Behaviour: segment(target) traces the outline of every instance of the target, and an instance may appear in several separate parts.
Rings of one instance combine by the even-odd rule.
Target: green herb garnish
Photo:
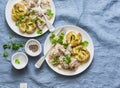
[[[4,57],[8,57],[8,55],[9,55],[7,51],[6,50],[3,54]]]
[[[16,64],[20,64],[20,63],[19,59],[16,59],[15,62]]]
[[[11,47],[11,45],[9,44],[4,44],[3,47],[5,49],[10,49]]]
[[[52,44],[57,44],[55,43],[63,44],[64,34],[65,33],[61,33],[56,40],[55,36],[56,38],[55,34],[53,34],[50,36],[50,40]]]
[[[26,17],[24,16],[19,16],[19,19],[17,20],[21,21]]]
[[[18,26],[19,26],[19,22],[16,22],[15,25]]]
[[[37,34],[42,34],[43,33],[41,29],[39,29],[38,31],[37,29]]]
[[[13,37],[12,33],[9,37],[11,40]]]
[[[80,44],[86,47],[88,46],[89,42],[87,41],[85,41]]]
[[[23,41],[22,43],[21,41],[19,44],[19,47],[23,47],[24,45]]]
[[[64,34],[65,33],[61,33],[58,37],[57,43],[62,44],[63,44]]]
[[[57,64],[59,60],[59,56],[55,56],[57,57],[54,57],[53,61],[51,62],[53,65]]]
[[[71,61],[71,60],[70,56],[65,56],[67,57],[63,58],[63,61],[67,63],[68,65]]]
[[[36,17],[31,20],[34,22],[36,22],[38,19],[38,17]]]
[[[19,44],[14,42],[12,42],[12,50],[18,50],[19,48]]]
[[[23,42],[17,43],[16,42],[12,42],[12,50],[19,50],[20,47],[23,47],[24,43],[23,45]]]
[[[69,44],[65,43],[63,44],[65,49],[69,46],[67,45]]]
[[[51,34],[50,39],[54,39],[55,38],[55,34]]]
[[[52,44],[56,44],[57,42],[55,38],[55,34],[51,34],[50,39],[50,40]]]
[[[35,15],[35,11],[33,9],[32,12],[30,12],[31,15]]]
[[[51,19],[54,15],[51,9],[47,9],[47,14],[48,14]]]

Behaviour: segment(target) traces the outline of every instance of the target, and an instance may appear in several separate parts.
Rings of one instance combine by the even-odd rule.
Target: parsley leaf
[[[57,64],[59,60],[59,56],[55,56],[57,57],[54,57],[53,61],[51,62],[53,65]]]
[[[6,50],[3,54],[4,57],[8,57],[8,55],[9,55],[7,51]]]
[[[47,14],[48,14],[51,19],[54,15],[51,9],[47,9]]]
[[[87,41],[85,41],[80,44],[86,47],[88,46],[89,42]]]
[[[69,44],[65,43],[63,44],[65,49],[69,46],[67,45]]]
[[[20,64],[20,63],[19,59],[16,59],[15,62],[16,64]]]
[[[11,47],[11,45],[9,44],[4,44],[3,47],[5,49],[10,49]]]
[[[13,37],[12,33],[9,37],[11,40]]]
[[[42,34],[43,33],[42,30],[39,29],[37,32],[37,34]]]
[[[71,61],[71,58],[69,56],[65,56],[67,57],[63,58],[63,61],[67,63],[68,65]]]

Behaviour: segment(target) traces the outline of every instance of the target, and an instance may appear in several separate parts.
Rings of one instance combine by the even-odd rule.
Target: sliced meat
[[[80,62],[75,58],[71,58],[71,63],[70,61],[69,68],[70,70],[74,70],[80,66]]]

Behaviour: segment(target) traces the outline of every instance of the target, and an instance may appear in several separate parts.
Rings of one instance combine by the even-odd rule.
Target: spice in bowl
[[[34,44],[33,45],[29,45],[29,49],[33,52],[36,52],[38,49],[39,48],[38,45]]]
[[[42,49],[40,42],[35,39],[31,39],[27,41],[25,45],[25,50],[28,55],[33,56],[37,56],[41,53]]]

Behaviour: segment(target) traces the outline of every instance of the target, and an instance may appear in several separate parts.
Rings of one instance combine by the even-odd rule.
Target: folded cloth
[[[7,60],[3,58],[3,54],[4,50],[2,49],[2,45],[6,43],[10,42],[9,37],[10,33],[11,34],[15,36],[14,40],[17,41],[22,41],[26,42],[27,38],[26,38],[19,36],[12,31],[10,29],[5,20],[5,8],[7,1],[8,0],[0,0],[0,53],[0,88],[18,88],[20,83],[22,82],[26,82],[28,84],[28,88],[120,88],[120,35],[120,1],[118,0],[54,0],[55,5],[56,9],[56,18],[54,24],[55,28],[64,25],[74,25],[78,26],[82,28],[89,33],[93,40],[95,48],[95,52],[94,59],[90,67],[85,71],[83,73],[76,76],[70,77],[61,76],[50,69],[46,63],[45,62],[41,68],[42,69],[35,69],[34,65],[35,63],[40,57],[41,56],[34,58],[29,57],[29,62],[28,66],[24,69],[19,71],[15,70]],[[41,36],[36,38],[42,43],[42,47],[43,45],[47,35],[50,33],[48,32]],[[8,59],[12,56],[10,55],[9,55]],[[22,48],[21,51],[25,51]],[[13,53],[15,52],[10,52]]]

